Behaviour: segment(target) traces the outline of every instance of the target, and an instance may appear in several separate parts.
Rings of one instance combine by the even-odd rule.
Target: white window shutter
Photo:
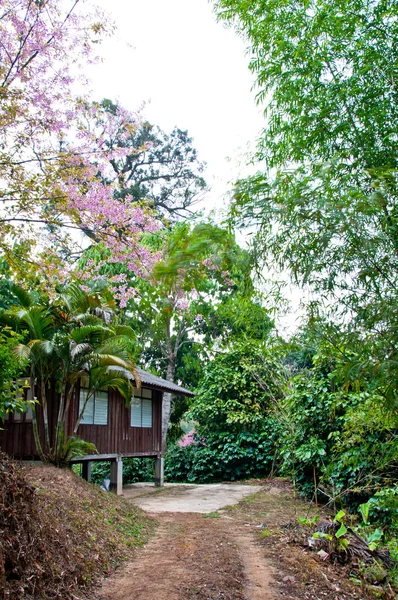
[[[93,424],[94,418],[94,399],[92,395],[86,405],[81,422],[81,424]],[[84,406],[87,396],[88,390],[84,388],[80,389],[79,413],[80,414]]]
[[[142,427],[147,428],[151,428],[152,426],[152,400],[150,399],[143,399],[142,402]]]
[[[142,402],[141,398],[137,398],[133,397],[131,401],[131,427],[141,427],[141,402]]]
[[[100,391],[95,394],[94,425],[107,425],[108,421],[108,391]]]

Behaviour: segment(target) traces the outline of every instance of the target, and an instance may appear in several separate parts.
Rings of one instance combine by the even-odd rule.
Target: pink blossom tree
[[[110,168],[110,161],[121,158],[127,149],[110,147],[104,142],[111,134],[122,139],[132,134],[139,117],[119,107],[115,113],[105,115],[98,105],[76,95],[74,91],[77,78],[85,85],[84,78],[73,74],[83,72],[85,64],[96,60],[92,49],[101,37],[112,32],[104,16],[82,14],[79,0],[42,0],[36,3],[29,0],[4,0],[0,9],[0,230],[0,250],[12,266],[15,274],[23,272],[25,279],[30,265],[35,274],[39,273],[52,284],[70,277],[70,263],[65,258],[75,258],[90,239],[104,244],[112,253],[112,260],[123,261],[136,275],[150,269],[153,259],[149,251],[139,243],[146,230],[153,232],[158,226],[148,206],[115,199],[115,175]],[[87,117],[94,126],[86,127]]]

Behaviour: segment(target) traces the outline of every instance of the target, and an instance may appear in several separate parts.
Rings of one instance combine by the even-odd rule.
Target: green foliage
[[[310,497],[314,494],[314,474],[317,480],[318,494],[324,502],[333,498],[344,501],[354,508],[366,501],[382,485],[395,480],[398,447],[396,440],[396,416],[385,410],[384,401],[372,388],[372,381],[367,386],[358,384],[347,385],[345,375],[341,373],[341,365],[348,351],[342,343],[337,351],[332,345],[319,342],[317,355],[313,350],[310,355],[299,349],[296,339],[293,346],[295,353],[287,352],[293,368],[288,392],[277,408],[277,416],[281,426],[280,453],[283,471],[293,476],[302,490]],[[304,362],[297,362],[300,354],[307,357]]]
[[[123,485],[127,485],[139,482],[149,482],[153,481],[154,475],[154,463],[153,459],[137,458],[125,458],[123,461]],[[91,473],[93,482],[97,484],[101,484],[103,480],[110,476],[110,463],[105,461],[96,461],[92,463],[92,469]]]
[[[188,418],[196,421],[197,443],[188,446],[171,448],[167,454],[165,472],[167,478],[174,481],[205,482],[246,479],[252,477],[262,477],[268,475],[272,469],[276,451],[276,442],[279,431],[279,425],[272,414],[272,403],[282,395],[285,382],[283,370],[272,349],[246,343],[237,345],[228,352],[218,354],[214,360],[208,364],[196,397],[188,414]]]
[[[43,462],[50,461],[57,465],[64,465],[77,456],[95,451],[95,447],[78,439],[76,435],[82,416],[82,412],[73,424],[73,436],[66,440],[64,434],[64,423],[69,420],[72,394],[76,383],[84,376],[87,380],[88,391],[87,399],[96,391],[105,387],[118,390],[129,401],[131,397],[132,385],[128,373],[134,376],[134,367],[129,350],[129,343],[133,333],[129,327],[120,327],[113,319],[114,300],[106,289],[86,291],[76,284],[72,284],[51,300],[44,296],[22,290],[11,284],[9,288],[9,308],[0,312],[0,322],[6,325],[10,339],[19,341],[13,348],[14,353],[23,359],[29,376],[29,384],[37,387],[44,429],[44,447],[39,439],[36,414],[33,404],[33,432],[38,453]],[[49,385],[55,386],[60,395],[60,401],[57,410],[55,431],[50,431],[48,414],[49,409],[46,391]],[[14,374],[4,369],[7,378]],[[12,379],[7,379],[8,386],[13,386]]]
[[[96,454],[97,452],[95,445],[83,440],[76,435],[73,435],[65,438],[63,427],[61,429],[58,440],[58,448],[54,455],[54,459],[52,462],[59,467],[68,467],[71,460],[82,457],[89,454]]]
[[[278,412],[281,424],[285,424],[282,435],[280,453],[283,460],[283,469],[288,473],[293,474],[297,483],[307,494],[312,494],[313,488],[314,467],[319,475],[324,471],[334,445],[334,437],[343,427],[345,412],[350,403],[355,403],[356,399],[352,396],[333,390],[333,383],[330,375],[318,371],[310,374],[304,373],[296,375],[290,382],[290,390],[285,400],[278,408]]]
[[[333,448],[333,456],[334,460],[330,462],[325,476],[333,478],[335,485],[335,491],[341,493],[344,499],[355,507],[362,501],[366,500],[379,489],[384,486],[388,488],[396,481],[397,475],[398,443],[397,443],[395,419],[385,411],[383,399],[368,393],[363,392],[356,395],[357,401],[357,406],[353,406],[347,411],[344,426],[340,434],[335,436],[335,444]]]
[[[394,3],[340,2],[325,0],[299,5],[289,0],[282,5],[271,0],[257,0],[248,3],[235,0],[216,0],[218,16],[235,25],[249,41],[250,66],[257,78],[258,102],[267,102],[267,124],[257,150],[263,171],[237,184],[232,215],[239,221],[254,223],[259,227],[254,250],[258,261],[288,270],[296,282],[310,286],[331,324],[343,323],[344,346],[355,349],[346,362],[346,379],[373,380],[373,387],[391,408],[398,404],[397,371],[397,275],[398,270],[397,145],[398,101],[391,82],[397,78],[397,8]]]
[[[20,382],[17,381],[23,374],[26,367],[26,361],[17,357],[15,353],[15,349],[21,338],[17,335],[8,327],[0,328],[0,422],[3,421],[7,413],[16,411],[19,412],[26,412],[27,408],[27,403],[24,399],[24,391]]]
[[[262,425],[266,416],[273,404],[283,396],[285,383],[285,374],[274,348],[247,342],[237,342],[231,350],[217,355],[213,361],[208,364],[189,415],[193,420],[199,422],[198,434],[207,436],[211,433],[217,434],[220,430],[238,433],[244,428],[248,431],[253,430],[258,424]]]
[[[370,521],[381,524],[383,527],[387,527],[395,536],[398,536],[398,486],[396,483],[395,486],[390,488],[384,488],[375,493],[375,495],[370,498],[366,505],[367,515]]]
[[[275,451],[275,438],[271,422],[268,431],[264,425],[259,431],[235,433],[219,431],[217,435],[209,436],[205,440],[183,447],[177,445],[170,448],[166,456],[165,465],[165,476],[168,481],[198,483],[208,483],[224,481],[234,481],[252,478],[258,478],[267,476],[272,468]]]

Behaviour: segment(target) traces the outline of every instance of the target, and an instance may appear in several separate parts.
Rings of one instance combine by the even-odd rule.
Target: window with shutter
[[[151,428],[152,426],[152,399],[142,399],[142,427],[147,428]]]
[[[141,397],[133,396],[131,403],[131,419],[130,421],[131,427],[152,428],[153,421],[152,412],[152,390],[142,388],[138,391]]]
[[[133,397],[131,403],[131,427],[141,427],[141,399],[139,398]]]
[[[107,425],[108,421],[108,391],[100,391],[95,394],[94,399],[94,425]]]
[[[99,391],[92,395],[91,395],[86,404],[88,391],[86,388],[80,388],[79,414],[82,410],[86,402],[81,424],[86,425],[107,425],[108,421],[108,391]]]

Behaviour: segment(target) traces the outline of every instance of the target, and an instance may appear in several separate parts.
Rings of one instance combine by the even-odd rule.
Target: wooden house
[[[173,383],[137,368],[137,377],[141,382],[140,388],[135,390],[129,407],[125,401],[118,391],[109,389],[97,393],[88,400],[77,434],[86,441],[92,443],[97,447],[98,454],[88,456],[72,461],[83,464],[83,476],[90,481],[92,461],[111,461],[111,485],[117,493],[121,493],[122,481],[122,457],[155,457],[155,485],[163,485],[163,453],[165,449],[161,447],[162,398],[165,392],[175,395],[195,396],[192,392]],[[33,436],[32,413],[30,409],[25,413],[9,414],[0,432],[0,449],[15,458],[26,460],[37,460],[38,457]],[[78,416],[85,402],[87,391],[81,383],[75,389],[66,425],[66,436],[71,435]],[[59,400],[58,395],[52,388],[47,393],[50,433],[54,435]],[[42,419],[38,418],[39,434],[43,441],[44,433],[41,425]]]

